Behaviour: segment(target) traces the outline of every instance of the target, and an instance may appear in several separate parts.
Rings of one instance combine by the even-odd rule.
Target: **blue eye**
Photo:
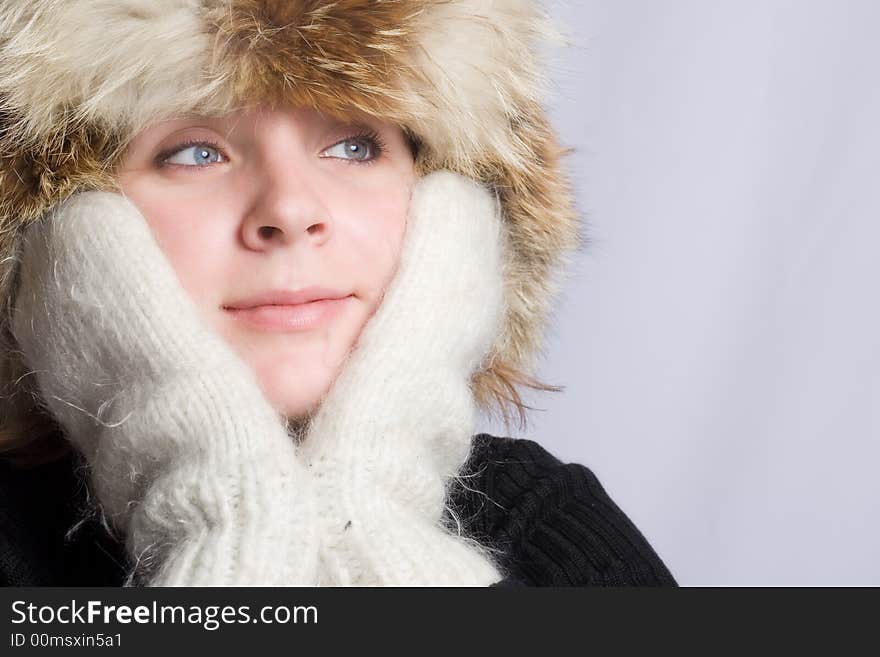
[[[373,159],[377,156],[377,150],[374,140],[366,137],[352,137],[339,142],[323,152],[329,157],[336,157],[342,159],[360,161],[365,161]]]
[[[218,144],[208,141],[194,140],[179,144],[162,152],[155,159],[159,166],[169,165],[193,168],[207,168],[213,164],[229,161]],[[380,158],[385,151],[385,144],[377,133],[371,131],[346,138],[323,151],[322,156],[341,160],[351,163],[371,164]]]
[[[175,148],[168,157],[164,158],[164,163],[186,166],[201,166],[218,162],[223,161],[222,156],[218,148],[207,143],[197,142],[199,143],[185,144],[181,145]]]

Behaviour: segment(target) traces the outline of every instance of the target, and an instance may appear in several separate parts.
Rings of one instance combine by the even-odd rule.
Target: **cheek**
[[[146,185],[131,185],[122,189],[143,215],[161,249],[172,266],[182,286],[196,303],[207,308],[216,304],[217,282],[226,268],[228,244],[223,231],[216,228],[223,222],[222,213],[225,206],[216,195],[212,197],[173,194],[166,189],[153,189]]]
[[[378,195],[361,204],[358,210],[361,220],[350,222],[351,247],[358,255],[355,260],[358,269],[357,278],[362,281],[371,301],[371,310],[375,309],[385,289],[395,274],[405,233],[409,195],[396,190],[394,194]]]

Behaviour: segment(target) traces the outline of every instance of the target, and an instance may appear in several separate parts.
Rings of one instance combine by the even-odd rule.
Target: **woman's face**
[[[399,127],[373,119],[347,123],[301,108],[263,109],[214,118],[172,120],[151,126],[137,135],[124,156],[118,176],[124,194],[140,209],[184,287],[207,321],[254,370],[265,395],[276,410],[297,419],[313,410],[340,370],[344,359],[378,305],[395,272],[404,232],[410,195],[415,176],[411,151]],[[339,298],[303,304],[300,297],[284,298],[284,293],[305,291],[307,297]]]

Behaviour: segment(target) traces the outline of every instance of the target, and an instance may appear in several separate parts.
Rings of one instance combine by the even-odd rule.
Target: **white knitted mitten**
[[[468,377],[480,366],[501,326],[503,311],[503,239],[498,204],[488,190],[466,177],[440,170],[421,179],[414,188],[399,267],[377,311],[365,327],[345,365],[314,416],[299,455],[315,475],[325,528],[321,558],[322,585],[425,585],[486,586],[501,578],[491,558],[473,542],[446,529],[441,522],[449,478],[457,474],[469,454],[476,412]]]
[[[87,191],[73,196],[26,231],[15,310],[14,333],[29,367],[35,371],[42,399],[72,442],[86,456],[96,496],[110,522],[125,535],[127,547],[137,565],[128,583],[151,585],[313,585],[317,582],[318,539],[314,488],[283,425],[283,418],[267,402],[251,369],[201,319],[137,208],[121,195]]]

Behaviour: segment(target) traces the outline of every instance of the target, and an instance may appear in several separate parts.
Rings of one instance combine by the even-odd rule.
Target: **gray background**
[[[541,375],[545,381],[566,386],[565,393],[526,396],[536,410],[529,428],[513,435],[538,441],[563,460],[580,462],[593,469],[611,496],[636,523],[682,585],[880,585],[880,410],[880,313],[876,289],[880,268],[880,129],[880,38],[880,1],[577,1],[547,3],[574,43],[570,48],[550,51],[555,94],[551,101],[552,116],[564,142],[578,151],[568,160],[592,246],[577,260],[548,334]],[[480,428],[504,435],[503,427],[484,420]]]

